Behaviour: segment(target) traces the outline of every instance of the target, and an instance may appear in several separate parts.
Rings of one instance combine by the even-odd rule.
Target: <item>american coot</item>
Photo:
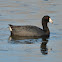
[[[27,25],[25,26],[16,26],[9,24],[9,28],[11,33],[11,35],[18,36],[38,36],[36,37],[41,36],[41,37],[44,36],[49,36],[50,34],[49,27],[48,29],[47,23],[49,22],[53,23],[53,22],[49,16],[47,15],[48,16],[44,16],[42,19],[42,23],[43,29],[40,28],[36,26]]]

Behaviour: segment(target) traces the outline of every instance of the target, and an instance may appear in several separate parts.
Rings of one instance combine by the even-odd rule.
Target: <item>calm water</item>
[[[62,1],[60,0],[0,0],[0,62],[42,62],[40,61],[45,62],[62,62]],[[49,41],[44,41],[40,38],[36,39],[23,39],[23,38],[20,40],[12,40],[12,41],[8,39],[12,39],[10,37],[10,32],[8,26],[9,28],[8,24],[19,25],[34,25],[42,28],[41,21],[42,18],[45,14],[46,16],[46,14],[50,16],[54,22],[55,23],[51,24],[49,22],[49,27],[51,34],[49,39],[47,40]]]

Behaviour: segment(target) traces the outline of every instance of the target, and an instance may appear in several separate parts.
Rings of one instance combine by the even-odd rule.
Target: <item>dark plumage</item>
[[[44,16],[42,19],[42,23],[43,29],[42,29],[38,27],[29,25],[23,26],[16,26],[9,24],[10,32],[11,30],[11,35],[20,36],[38,36],[36,37],[41,36],[49,36],[50,34],[49,27],[48,29],[47,23],[49,22],[53,23],[53,22],[49,16]]]

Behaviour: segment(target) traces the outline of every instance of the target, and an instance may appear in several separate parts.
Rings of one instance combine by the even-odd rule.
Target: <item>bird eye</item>
[[[45,19],[48,19],[48,17],[45,17]]]

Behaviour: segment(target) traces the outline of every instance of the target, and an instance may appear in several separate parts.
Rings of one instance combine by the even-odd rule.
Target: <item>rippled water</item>
[[[42,62],[40,61],[45,62],[62,62],[62,7],[61,9],[62,5],[62,1],[60,0],[0,0],[0,62]],[[8,39],[11,39],[10,34],[9,28],[7,27],[9,27],[8,24],[19,25],[34,25],[42,28],[41,21],[41,20],[44,15],[49,15],[52,19],[54,22],[53,24],[49,24],[49,28],[51,33],[50,37],[46,42],[40,38],[36,39],[38,38],[32,39],[23,39],[22,37],[22,40],[12,40],[12,41]]]

